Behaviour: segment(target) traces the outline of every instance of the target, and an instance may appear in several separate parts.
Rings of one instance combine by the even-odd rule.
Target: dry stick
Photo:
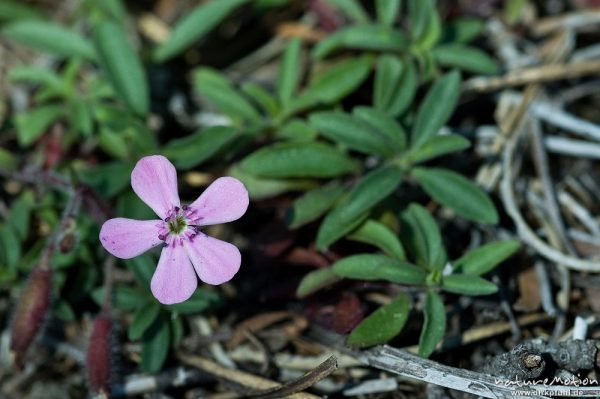
[[[588,10],[570,13],[562,14],[558,16],[547,17],[539,20],[534,25],[532,30],[534,34],[540,36],[548,34],[554,31],[567,28],[572,29],[576,29],[600,23],[600,11]]]
[[[576,251],[568,238],[563,221],[550,172],[548,157],[544,147],[540,122],[535,118],[531,118],[530,123],[531,127],[530,136],[532,140],[533,157],[535,166],[537,172],[541,179],[546,209],[550,217],[550,227],[556,232],[557,240],[550,235],[550,240],[554,246],[560,249],[566,249],[570,255],[576,255]],[[563,333],[565,326],[571,288],[570,277],[568,269],[562,264],[556,264],[560,277],[561,290],[557,295],[558,299],[557,302],[560,311],[557,314],[557,320],[552,335],[552,342],[555,342]]]
[[[516,203],[513,188],[513,173],[512,167],[514,160],[514,156],[519,138],[518,134],[506,143],[502,156],[503,174],[500,185],[500,195],[506,211],[516,225],[518,234],[523,241],[535,249],[539,254],[553,262],[563,264],[567,267],[575,270],[595,272],[600,272],[600,263],[598,262],[580,259],[572,256],[567,255],[551,247],[537,236],[527,224]]]
[[[280,388],[282,385],[274,381],[245,372],[226,368],[208,359],[198,356],[192,356],[179,353],[178,357],[183,363],[197,368],[217,378],[227,381],[239,384],[247,389],[264,390],[275,388]],[[315,399],[319,396],[301,392],[289,395],[289,398],[296,399]]]
[[[332,356],[318,366],[301,377],[295,380],[289,382],[280,387],[269,389],[255,394],[247,395],[250,397],[257,399],[268,399],[286,397],[306,389],[328,376],[337,369],[337,360],[335,356]]]
[[[600,60],[572,63],[565,63],[526,68],[512,72],[500,77],[478,77],[470,79],[463,84],[463,89],[481,92],[493,91],[509,87],[519,86],[549,82],[565,79],[570,79],[590,75],[600,75]]]

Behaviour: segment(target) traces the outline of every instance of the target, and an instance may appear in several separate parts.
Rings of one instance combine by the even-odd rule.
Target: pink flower
[[[197,274],[202,281],[209,284],[216,285],[229,281],[238,272],[241,262],[241,255],[237,247],[229,243],[210,237],[201,231],[201,227],[238,220],[246,211],[249,203],[248,192],[240,181],[231,177],[222,177],[216,180],[190,205],[181,205],[177,189],[177,177],[175,168],[164,156],[147,156],[138,161],[131,174],[131,183],[134,191],[161,219],[142,221],[124,218],[116,218],[105,221],[100,232],[100,241],[105,249],[117,258],[128,259],[137,256],[158,245],[163,246],[160,258],[151,282],[151,292],[161,303],[168,304],[183,302],[191,296],[197,287]]]

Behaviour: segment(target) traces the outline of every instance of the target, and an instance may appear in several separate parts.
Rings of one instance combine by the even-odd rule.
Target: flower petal
[[[158,220],[152,220],[142,221],[124,218],[115,218],[106,221],[102,226],[99,237],[102,245],[108,252],[117,257],[123,259],[128,259],[137,256],[162,243],[158,236],[159,227],[162,221]]]
[[[158,264],[151,281],[151,290],[154,296],[163,304],[173,304],[182,302],[190,298],[197,286],[197,276],[186,252],[180,245],[172,246],[170,245],[163,248]]]
[[[247,210],[249,202],[248,192],[242,182],[232,177],[221,177],[214,181],[189,207],[197,211],[197,215],[202,219],[197,224],[204,225],[210,225],[228,222],[239,219]]]
[[[177,178],[176,169],[167,158],[157,155],[144,157],[138,161],[132,172],[131,179],[131,184],[134,191],[147,205],[153,209],[155,213],[163,219],[167,216],[167,212],[175,206],[180,206],[180,201],[177,190]]]
[[[185,241],[184,246],[195,269],[202,281],[208,284],[215,285],[221,284],[231,280],[238,271],[241,263],[241,254],[237,247],[230,243],[213,238],[202,233],[195,237],[193,241]]]

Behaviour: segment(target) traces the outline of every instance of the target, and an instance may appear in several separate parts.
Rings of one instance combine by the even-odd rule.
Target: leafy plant
[[[400,238],[382,225],[378,227],[379,232],[370,235],[371,243],[386,254],[375,254],[367,253],[348,256],[334,263],[330,268],[317,270],[306,275],[298,288],[298,296],[307,296],[342,279],[384,281],[405,286],[416,286],[422,289],[421,305],[424,321],[419,342],[419,355],[428,357],[445,335],[446,311],[440,292],[464,295],[488,295],[497,292],[496,285],[480,276],[492,270],[519,249],[518,241],[501,241],[488,244],[469,252],[457,259],[448,262],[440,232],[435,221],[425,208],[413,202],[400,215]],[[361,322],[348,337],[348,344],[360,347],[386,343],[401,332],[410,314],[411,300],[407,293],[402,293],[388,304],[382,306]],[[369,220],[358,230],[373,229],[379,223]]]

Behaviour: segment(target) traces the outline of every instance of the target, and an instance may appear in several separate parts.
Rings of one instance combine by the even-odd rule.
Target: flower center
[[[187,221],[184,216],[179,215],[174,218],[174,219],[167,222],[168,229],[170,233],[179,235],[187,226]]]
[[[199,224],[203,217],[198,217],[195,210],[186,205],[180,207],[175,207],[168,212],[166,218],[157,225],[158,231],[158,238],[162,241],[164,241],[164,245],[169,245],[174,246],[178,245],[182,246],[186,240],[191,242],[198,233],[200,233],[200,228]]]

